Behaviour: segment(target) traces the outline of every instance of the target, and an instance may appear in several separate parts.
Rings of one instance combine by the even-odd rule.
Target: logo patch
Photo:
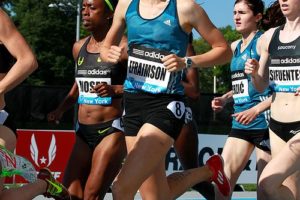
[[[300,130],[290,130],[290,133],[294,135],[298,134],[300,131]]]
[[[98,132],[101,136],[103,134],[111,128],[109,127],[107,128],[102,130],[98,130]]]
[[[165,24],[169,26],[171,26],[171,20],[165,20],[164,23]]]
[[[54,192],[58,194],[62,192],[62,190],[61,186],[48,180],[46,181],[53,186],[53,187],[57,189],[57,192]]]
[[[78,66],[82,65],[84,61],[84,57],[79,57],[77,63]]]
[[[30,151],[32,160],[34,160],[35,164],[39,167],[43,164],[49,167],[55,158],[56,156],[56,149],[57,151],[56,143],[56,139],[53,133],[52,136],[49,148],[48,149],[48,163],[46,163],[47,159],[43,155],[40,159],[39,157],[39,152],[35,137],[35,136],[33,133],[31,137]],[[39,161],[40,160],[40,163]]]

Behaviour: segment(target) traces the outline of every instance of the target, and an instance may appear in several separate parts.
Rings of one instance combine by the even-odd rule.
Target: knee
[[[85,190],[84,193],[84,199],[87,200],[92,200],[97,199],[98,195],[99,194],[94,191],[90,190]]]
[[[99,197],[102,196],[103,196],[104,199],[103,193],[105,195],[106,192],[103,192],[104,188],[102,188],[97,184],[93,183],[89,181],[88,180],[84,189],[84,199],[87,200],[103,199]]]
[[[258,188],[257,190],[259,195],[261,195],[263,197],[273,196],[276,192],[276,190],[279,188],[274,187],[274,185],[271,180],[270,180],[267,178],[262,178],[264,179],[260,179],[258,183]],[[267,199],[265,198],[264,198],[262,199]]]
[[[134,197],[134,192],[132,192],[128,186],[129,185],[123,184],[119,181],[117,180],[115,180],[112,185],[112,192],[114,199],[133,199]]]

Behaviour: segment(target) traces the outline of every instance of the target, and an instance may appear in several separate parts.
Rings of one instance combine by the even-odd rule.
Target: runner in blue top
[[[212,102],[212,106],[213,110],[218,111],[222,110],[226,103],[233,100],[234,102],[234,112],[232,122],[232,128],[228,138],[223,149],[222,155],[225,162],[225,172],[229,179],[233,189],[241,173],[245,167],[254,149],[257,157],[258,178],[266,164],[270,159],[269,139],[268,128],[268,118],[269,112],[264,110],[269,108],[271,101],[271,92],[270,88],[266,88],[262,93],[258,92],[254,87],[251,81],[251,77],[244,72],[246,62],[248,58],[260,59],[260,56],[257,51],[257,42],[262,33],[258,28],[258,23],[263,19],[264,5],[262,0],[236,0],[234,6],[234,20],[237,31],[242,34],[242,39],[233,42],[231,46],[233,52],[233,56],[230,67],[231,71],[232,90],[221,97],[216,97]],[[259,187],[256,192],[259,200],[261,197],[261,191]],[[216,199],[219,198],[217,193]]]
[[[185,105],[183,96],[184,90],[181,82],[183,68],[198,67],[206,67],[226,62],[230,59],[231,53],[224,38],[218,29],[212,24],[204,10],[192,0],[120,0],[116,9],[113,25],[107,35],[100,55],[104,60],[116,63],[119,59],[122,49],[118,45],[122,35],[127,27],[129,56],[126,80],[124,86],[124,104],[125,108],[124,119],[124,125],[128,150],[128,156],[113,186],[114,199],[133,199],[135,193],[140,187],[140,191],[147,190],[150,196],[141,196],[148,199],[174,199],[188,188],[197,183],[212,178],[217,184],[223,194],[228,195],[229,186],[226,177],[222,175],[220,181],[216,179],[216,171],[222,172],[221,156],[213,156],[205,167],[187,171],[179,174],[173,174],[167,179],[165,175],[165,155],[179,135],[184,122]],[[211,50],[203,54],[185,58],[188,41],[188,34],[194,29],[212,46]],[[211,167],[218,165],[218,171]],[[212,160],[216,161],[217,165],[212,165]]]
[[[233,43],[232,46],[236,45],[230,67],[231,70],[232,88],[234,104],[234,112],[238,113],[251,108],[252,107],[265,100],[270,96],[271,92],[270,88],[265,88],[267,89],[260,94],[254,87],[249,76],[244,73],[244,68],[245,62],[247,58],[252,58],[259,59],[259,56],[256,50],[256,46],[258,38],[262,35],[262,31],[257,31],[245,49],[242,48],[243,42],[241,39],[238,43],[239,44]],[[268,118],[267,113],[261,113],[250,123],[246,125],[242,124],[234,117],[232,121],[232,129],[238,129],[257,130],[262,129],[266,130],[268,127]]]
[[[251,75],[252,82],[258,91],[262,91],[270,84],[274,90],[271,104],[270,135],[271,150],[272,158],[263,171],[259,181],[259,185],[265,193],[264,199],[273,200],[282,200],[286,199],[293,200],[299,199],[300,195],[300,135],[300,97],[299,99],[300,88],[300,0],[279,0],[280,7],[286,21],[285,24],[269,30],[263,34],[258,42],[258,50],[261,55],[259,62],[255,59],[248,59],[245,68],[245,72]]]

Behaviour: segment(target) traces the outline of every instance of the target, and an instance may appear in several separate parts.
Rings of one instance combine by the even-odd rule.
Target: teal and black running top
[[[127,77],[124,86],[124,90],[130,92],[147,92],[155,94],[163,93],[168,94],[178,94],[183,95],[184,93],[183,87],[181,83],[183,71],[173,73],[167,72],[161,61],[164,56],[170,54],[175,54],[181,57],[185,56],[188,43],[188,34],[180,27],[177,10],[176,0],[170,0],[163,12],[158,16],[152,19],[146,19],[141,16],[139,10],[139,0],[132,0],[127,10],[125,18],[127,26],[129,53]]]
[[[271,95],[271,91],[268,87],[263,93],[259,93],[255,88],[251,80],[250,75],[245,74],[244,70],[247,59],[252,58],[259,60],[260,56],[256,51],[256,47],[258,38],[263,34],[259,30],[254,37],[248,45],[246,49],[242,50],[241,49],[242,40],[238,43],[233,56],[230,67],[231,71],[232,87],[234,103],[234,113],[238,113],[246,110],[251,108],[256,105],[265,100]],[[233,118],[232,123],[232,128],[239,129],[255,130],[256,129],[267,129],[268,125],[268,121],[269,113],[267,112],[263,112],[254,119],[250,124],[246,125],[241,124],[237,122],[235,118]]]

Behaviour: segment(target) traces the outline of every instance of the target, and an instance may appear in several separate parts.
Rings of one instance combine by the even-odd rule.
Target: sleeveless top
[[[113,64],[105,62],[102,62],[99,56],[99,53],[89,53],[87,50],[87,46],[91,38],[90,36],[81,48],[76,62],[77,68],[75,75],[76,82],[78,86],[79,92],[78,104],[105,105],[110,105],[113,97],[100,97],[94,93],[90,93],[90,90],[96,85],[102,82],[104,82],[110,85],[122,85],[124,81],[126,74],[126,69],[120,64]]]
[[[0,73],[7,73],[10,69],[14,63],[15,62],[15,58],[10,54],[6,47],[2,44],[0,44]]]
[[[299,86],[300,88],[300,36],[292,42],[286,43],[280,43],[279,38],[280,30],[282,30],[284,26],[280,26],[275,30],[270,43],[269,48],[270,61],[269,70],[269,78],[271,87],[275,92],[279,92],[294,93]]]
[[[253,38],[246,48],[241,52],[241,47],[242,41],[239,42],[234,52],[230,67],[231,71],[232,86],[234,103],[234,112],[236,113],[244,111],[254,106],[268,98],[271,94],[270,88],[267,88],[263,93],[259,93],[255,88],[251,81],[251,77],[244,72],[245,64],[248,58],[253,58],[259,60],[260,56],[258,54],[256,50],[256,46],[258,38],[262,35],[262,32],[258,31]],[[257,116],[257,117],[254,121],[247,125],[243,125],[239,123],[233,117],[232,124],[232,128],[239,129],[255,130],[258,129],[266,129],[268,126],[268,121],[269,113],[264,112]]]
[[[167,94],[175,94],[184,95],[184,89],[180,82],[182,78],[182,71],[169,73],[165,68],[161,61],[164,56],[170,54],[175,54],[181,57],[185,56],[188,43],[188,34],[182,30],[178,20],[176,0],[169,0],[169,3],[160,15],[152,19],[146,19],[141,16],[139,10],[139,0],[132,0],[125,15],[128,33],[128,56],[129,54],[127,74],[124,86],[124,90],[130,92],[146,92],[154,94],[158,94],[162,93]]]

